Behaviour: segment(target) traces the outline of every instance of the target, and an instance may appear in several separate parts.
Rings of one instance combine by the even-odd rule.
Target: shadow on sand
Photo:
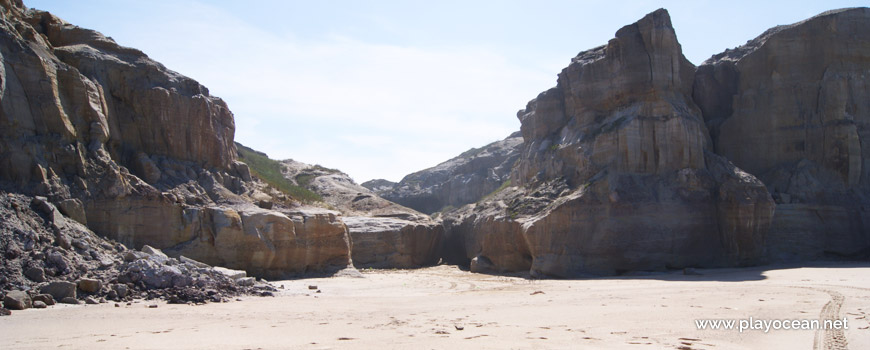
[[[865,268],[870,267],[870,261],[812,261],[808,262],[784,263],[769,264],[749,267],[729,268],[693,268],[658,271],[634,271],[612,276],[585,276],[570,278],[547,277],[543,279],[574,280],[651,280],[688,282],[697,281],[701,282],[706,281],[731,282],[758,281],[767,279],[765,272],[769,271],[808,268]],[[479,272],[479,273],[496,276],[516,277],[531,280],[542,279],[533,277],[528,272],[516,273]],[[469,271],[468,266],[457,266],[460,270]]]

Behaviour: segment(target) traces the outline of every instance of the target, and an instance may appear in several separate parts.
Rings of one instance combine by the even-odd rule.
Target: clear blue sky
[[[696,64],[725,49],[741,45],[774,25],[794,23],[829,9],[869,5],[867,1],[447,1],[331,1],[59,0],[25,0],[25,5],[52,12],[71,23],[96,30],[112,37],[122,45],[138,48],[171,69],[194,78],[226,101],[236,117],[236,140],[279,159],[289,158],[343,170],[359,182],[379,177],[397,181],[405,174],[433,166],[464,151],[503,138],[520,127],[515,113],[540,92],[555,85],[556,74],[579,52],[606,43],[620,27],[634,22],[660,6],[668,9],[686,57]]]

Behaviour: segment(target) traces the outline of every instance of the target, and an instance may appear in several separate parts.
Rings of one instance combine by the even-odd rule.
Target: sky
[[[583,1],[441,0],[365,1],[111,0],[24,0],[27,7],[49,11],[70,23],[102,32],[122,45],[136,48],[173,70],[188,76],[209,88],[211,94],[225,100],[235,116],[237,142],[267,153],[272,159],[289,159],[341,169],[359,183],[376,178],[398,181],[407,174],[437,165],[467,150],[505,138],[521,126],[515,114],[540,92],[556,85],[556,75],[581,51],[605,44],[618,29],[661,7],[668,9],[685,56],[696,65],[719,52],[745,43],[772,26],[797,22],[830,9],[870,5],[870,0],[786,1]]]

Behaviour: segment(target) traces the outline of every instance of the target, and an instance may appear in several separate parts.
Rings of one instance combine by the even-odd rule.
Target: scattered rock
[[[94,305],[99,304],[99,302],[98,300],[90,296],[85,298],[85,303],[89,305]]]
[[[188,258],[183,255],[179,257],[179,261],[193,265],[200,268],[211,268],[211,266],[207,264]]]
[[[77,282],[78,289],[86,293],[90,293],[91,294],[99,292],[102,288],[102,281],[94,279],[82,279]]]
[[[240,286],[244,286],[248,287],[250,286],[254,286],[255,282],[255,278],[251,277],[243,277],[245,278],[240,278],[236,280],[236,283]]]
[[[529,294],[531,295],[546,294],[542,291],[535,291],[531,293]]]
[[[464,326],[458,325],[454,325],[455,329],[460,331],[464,330]]]
[[[8,309],[4,308],[0,308],[0,316],[8,316],[12,314],[12,312]]]
[[[40,309],[47,308],[47,304],[42,301],[33,301],[33,308],[38,309]]]
[[[214,267],[214,270],[224,275],[233,280],[237,280],[238,279],[247,277],[247,273],[245,271],[241,270],[235,270],[217,266],[218,267]]]
[[[83,205],[81,201],[77,199],[67,199],[59,202],[57,207],[63,214],[76,221],[83,225],[87,225],[86,215],[84,209]]]
[[[49,294],[38,294],[31,299],[35,302],[37,302],[38,301],[50,306],[55,304],[55,299]]]
[[[45,294],[49,294],[56,300],[62,301],[67,298],[76,299],[76,290],[77,286],[75,283],[63,281],[55,281],[48,284],[40,288],[40,293]]]
[[[21,291],[8,291],[6,295],[3,300],[4,307],[13,310],[22,310],[27,309],[32,307],[32,300],[29,295],[25,292]]]
[[[111,287],[114,292],[116,293],[118,298],[122,298],[122,299],[126,297],[128,293],[128,288],[126,285],[122,284],[113,284]]]
[[[158,308],[158,305],[156,304],[151,304],[146,307],[148,308]]]
[[[29,279],[35,282],[40,283],[45,282],[45,274],[43,269],[38,267],[31,267],[24,271],[24,275]]]
[[[72,239],[71,242],[72,247],[73,247],[80,250],[88,250],[90,247],[88,243],[85,240],[81,239]]]
[[[60,298],[60,303],[67,304],[77,305],[82,303],[77,299],[72,297],[65,297],[61,299]]]
[[[144,253],[150,255],[155,258],[162,261],[168,260],[169,258],[166,254],[162,252],[162,250],[152,247],[148,245],[144,245],[140,251]]]
[[[317,290],[318,288],[318,286],[316,285],[309,285],[308,288],[310,290]]]

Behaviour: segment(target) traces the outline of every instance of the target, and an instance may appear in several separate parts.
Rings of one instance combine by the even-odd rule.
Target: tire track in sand
[[[841,319],[840,314],[840,310],[844,302],[845,298],[841,293],[831,290],[818,288],[804,287],[804,288],[827,293],[832,298],[822,308],[820,312],[819,319],[822,327],[816,330],[813,349],[816,350],[848,350],[848,343],[843,329],[824,329],[823,327],[826,320],[835,321]]]

